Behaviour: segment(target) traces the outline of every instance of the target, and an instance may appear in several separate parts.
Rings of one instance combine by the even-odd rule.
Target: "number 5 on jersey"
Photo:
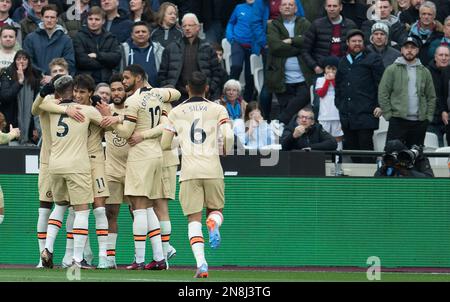
[[[68,115],[66,114],[61,114],[59,119],[58,122],[58,127],[62,127],[63,132],[58,132],[56,133],[57,137],[63,137],[67,135],[69,131],[69,126],[64,121],[63,122],[64,118],[68,118]]]

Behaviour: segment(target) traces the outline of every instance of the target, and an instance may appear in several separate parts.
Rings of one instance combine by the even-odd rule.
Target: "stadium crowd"
[[[190,0],[160,2],[156,0],[77,0],[70,5],[61,0],[0,0],[0,137],[2,143],[47,147],[54,144],[44,133],[50,129],[59,137],[67,135],[67,127],[75,127],[73,119],[89,128],[94,147],[86,151],[93,166],[100,165],[93,179],[95,189],[93,198],[99,247],[100,268],[114,267],[118,206],[123,200],[108,201],[108,196],[130,196],[130,210],[133,214],[136,259],[129,269],[166,269],[168,259],[176,252],[169,244],[171,226],[166,201],[174,198],[174,192],[156,193],[157,183],[142,194],[141,188],[126,189],[130,159],[123,164],[123,155],[142,157],[137,150],[159,144],[163,126],[181,134],[175,118],[187,101],[208,99],[216,102],[220,127],[227,113],[232,124],[237,144],[250,148],[262,148],[278,144],[285,150],[374,150],[373,137],[382,117],[389,122],[386,140],[400,139],[408,147],[424,144],[426,131],[438,135],[440,147],[444,145],[444,134],[450,143],[450,128],[448,124],[450,71],[450,0],[375,1],[335,0]],[[39,266],[52,267],[53,244],[68,206],[66,195],[49,196],[41,185],[38,234],[42,262]],[[70,199],[66,256],[62,266],[78,265],[83,268],[89,267],[86,239],[89,194]],[[150,129],[139,128],[141,116],[124,117],[124,102],[137,103],[139,94],[146,95],[150,91],[150,96],[171,104],[157,114],[156,106],[148,108],[152,116]],[[190,241],[197,263],[197,277],[208,276],[199,217],[188,211]],[[223,205],[218,201],[207,214],[212,248],[218,246],[217,230],[223,219],[221,212]],[[117,146],[118,140],[131,149],[119,156],[120,172],[108,170],[108,157],[115,158],[107,146]],[[162,176],[154,177],[174,181],[178,159],[164,155]],[[262,61],[263,83],[257,90],[251,62],[252,54]],[[146,235],[152,241],[153,261],[144,266]],[[193,142],[204,141],[207,135],[194,125],[191,129]],[[97,151],[103,138],[106,142],[106,167],[103,153]],[[63,106],[68,99],[91,107]],[[230,45],[230,59],[225,60],[222,45]],[[62,103],[44,101],[57,94]],[[48,156],[59,156],[53,151],[40,160],[48,165]],[[218,140],[229,145],[229,136]],[[163,153],[157,153],[145,156],[159,158]],[[167,120],[153,118],[165,113]],[[193,194],[186,189],[184,197]],[[145,201],[135,196],[148,196]]]

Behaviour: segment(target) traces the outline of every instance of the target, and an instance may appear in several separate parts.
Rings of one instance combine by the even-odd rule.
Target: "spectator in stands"
[[[229,78],[226,68],[226,63],[224,59],[224,50],[221,44],[216,43],[212,43],[211,46],[214,50],[216,53],[218,60],[219,64],[221,67],[221,76],[220,87],[223,87],[226,82]],[[250,96],[250,100],[251,98],[253,96]],[[244,94],[244,98],[245,100],[245,96]]]
[[[150,0],[130,0],[129,5],[130,15],[130,19],[134,22],[143,21],[147,23],[149,27],[153,26],[154,21],[155,23],[155,18],[154,13],[151,8]]]
[[[389,44],[392,40],[396,44],[402,43],[404,39],[408,36],[408,32],[405,26],[400,22],[399,18],[392,14],[393,12],[393,0],[377,0],[375,5],[375,13],[372,17],[372,19],[364,22],[361,28],[365,35],[366,39],[365,43],[368,44],[371,33],[372,28],[375,23],[382,23],[388,26],[388,32],[387,30]]]
[[[282,0],[280,7],[280,16],[269,24],[267,37],[269,53],[267,60],[267,67],[265,83],[270,92],[276,93],[280,107],[279,121],[284,124],[288,124],[294,115],[302,108],[310,103],[310,93],[308,84],[311,79],[311,72],[306,65],[300,56],[302,47],[304,42],[304,36],[310,25],[309,21],[302,17],[296,16],[297,7],[294,0]]]
[[[267,70],[266,57],[268,53],[267,48],[267,26],[270,21],[278,17],[280,13],[280,9],[279,8],[281,1],[255,0],[253,7],[253,11],[251,19],[252,43],[252,53],[258,55],[262,55],[264,70],[265,72]],[[271,121],[272,94],[268,90],[265,84],[262,87],[260,94],[259,99],[264,115],[267,120]],[[304,17],[304,11],[300,0],[296,0],[297,9],[296,16]]]
[[[342,10],[341,14],[344,18],[352,20],[352,21],[356,24],[357,28],[361,28],[362,24],[366,21],[367,21],[367,12],[369,8],[369,7],[366,3],[368,2],[362,3],[355,0],[342,0],[343,7]]]
[[[412,25],[410,31],[410,36],[414,36],[421,41],[420,51],[418,57],[423,64],[427,64],[432,59],[434,54],[429,54],[429,49],[432,41],[437,40],[435,39],[441,40],[443,36],[442,29],[442,24],[435,20],[436,12],[436,6],[431,1],[425,1],[420,7],[419,12],[419,20]]]
[[[93,7],[88,11],[87,23],[87,27],[83,27],[76,35],[73,42],[75,52],[77,72],[79,74],[85,73],[91,75],[97,84],[101,82],[105,82],[109,81],[114,69],[119,67],[121,59],[120,45],[115,36],[109,32],[106,32],[103,27],[105,20],[105,12],[99,7]]]
[[[428,56],[430,57],[434,57],[435,53],[437,47],[441,45],[445,46],[450,47],[450,15],[445,19],[443,27],[444,36],[441,38],[436,39],[430,43],[430,46],[428,52]]]
[[[22,44],[22,38],[21,27],[19,23],[14,21],[12,18],[10,18],[9,12],[11,8],[12,4],[12,0],[0,0],[0,28],[1,28],[8,25],[14,27],[16,30],[17,40],[20,45]]]
[[[215,101],[215,102],[220,104],[224,106],[227,110],[229,116],[231,120],[243,119],[246,111],[247,103],[241,96],[241,86],[239,81],[233,79],[229,79],[225,84],[223,90],[223,96],[219,99]]]
[[[434,89],[432,77],[429,70],[417,59],[420,42],[414,37],[408,37],[403,44],[401,50],[402,57],[398,58],[395,63],[388,67],[383,75],[379,88],[378,95],[384,118],[389,122],[389,126],[387,134],[387,141],[395,139],[399,139],[405,142],[408,148],[414,145],[423,145],[428,124],[433,119],[436,103],[436,93]]]
[[[379,119],[382,113],[379,107],[377,93],[379,83],[384,71],[384,66],[381,58],[378,54],[364,50],[364,33],[359,30],[352,30],[348,32],[346,39],[348,48],[348,54],[340,60],[336,76],[336,91],[335,104],[339,111],[342,128],[344,135],[344,149],[357,150],[373,150],[373,142],[372,138],[374,130],[378,129]],[[370,160],[368,157],[363,159],[354,157],[352,161],[359,162],[366,162]]]
[[[390,65],[401,55],[399,51],[393,47],[389,46],[389,26],[382,22],[378,22],[372,25],[371,34],[369,40],[371,44],[367,47],[369,51],[379,54],[382,58],[383,64],[385,68]]]
[[[108,104],[110,103],[111,97],[111,89],[109,84],[105,83],[102,82],[97,85],[94,92],[94,95],[96,95],[100,96],[102,101]]]
[[[27,35],[34,31],[38,28],[40,23],[43,21],[42,18],[42,8],[48,5],[48,0],[29,0],[28,2],[31,6],[31,11],[19,21],[20,26],[21,24],[21,29],[22,39],[25,39]]]
[[[252,12],[252,8],[254,0],[246,0],[246,3],[237,5],[231,16],[226,29],[226,38],[231,45],[230,72],[230,78],[237,80],[239,80],[242,71],[244,67],[245,81],[245,87],[244,98],[251,101],[254,90],[254,85],[253,76],[250,69],[250,58],[251,52],[252,34],[250,26],[250,21]]]
[[[427,66],[432,76],[435,91],[437,100],[433,119],[428,126],[427,131],[435,133],[438,137],[440,147],[444,146],[443,138],[443,134],[446,133],[446,129],[448,124],[448,112],[449,112],[447,103],[449,82],[450,78],[450,68],[449,64],[450,56],[450,51],[449,47],[445,45],[441,45],[436,49],[434,59]],[[447,141],[450,141],[450,137],[447,133]]]
[[[421,5],[426,1],[424,0],[410,0],[410,4],[409,8],[403,11],[400,16],[400,21],[404,24],[405,24],[407,29],[411,27],[419,18],[419,9]]]
[[[400,17],[402,13],[410,8],[411,4],[410,0],[397,0],[397,5],[398,11],[396,15],[400,20],[403,24],[402,18]]]
[[[378,168],[374,175],[376,177],[380,177],[384,176],[391,177],[435,177],[428,158],[424,155],[421,147],[416,146],[409,150],[401,140],[396,139],[394,140],[390,140],[386,142],[385,151],[383,158],[382,166]]]
[[[323,129],[322,125],[316,124],[314,114],[311,108],[307,107],[301,109],[285,128],[282,135],[281,140],[282,150],[336,150],[337,146],[335,138]]]
[[[208,79],[208,84],[210,88],[209,93],[209,99],[217,99],[222,91],[220,85],[222,73],[222,69],[219,63],[215,52],[207,41],[198,37],[200,30],[200,25],[197,17],[193,14],[187,14],[183,16],[182,25],[184,36],[181,42],[174,41],[164,50],[160,67],[158,74],[158,79],[161,87],[169,85],[178,89],[181,93],[181,97],[177,104],[188,98],[186,87],[187,82],[193,71],[200,71],[205,74]]]
[[[264,118],[260,107],[258,103],[253,101],[248,104],[245,111],[244,119],[236,120],[234,124],[234,131],[241,144],[247,148],[254,149],[260,149],[270,145],[275,144],[275,136],[273,132],[271,127]]]
[[[31,112],[31,107],[34,99],[39,91],[40,73],[32,67],[30,57],[24,50],[19,50],[14,57],[14,62],[7,68],[2,70],[0,74],[0,81],[2,89],[0,96],[0,100],[1,106],[0,111],[4,113],[6,118],[7,122],[20,129],[22,136],[19,142],[21,144],[32,143],[37,143],[38,139],[38,130],[34,126],[34,121]]]
[[[167,2],[162,3],[158,12],[156,16],[156,27],[151,33],[151,37],[152,41],[160,43],[164,48],[168,46],[171,42],[176,41],[180,42],[183,36],[183,33],[178,23],[178,9],[173,3]]]
[[[315,87],[317,95],[320,97],[320,103],[318,113],[318,120],[325,130],[329,133],[336,139],[338,146],[338,150],[342,150],[342,142],[344,133],[343,133],[340,121],[339,112],[335,105],[335,86],[336,88],[335,78],[339,61],[337,57],[331,56],[324,59],[324,64],[325,68],[323,77],[317,78]]]
[[[330,56],[343,57],[346,53],[346,47],[345,38],[349,30],[356,28],[356,24],[351,20],[346,18],[341,15],[342,8],[342,4],[341,0],[325,0],[325,9],[327,13],[327,16],[315,20],[306,34],[305,39],[302,56],[308,66],[314,71],[316,75],[322,75],[324,66],[322,60],[326,57]]]
[[[72,9],[69,9],[60,15],[60,22],[68,32],[68,35],[73,39],[79,30],[81,30],[82,26],[85,26],[87,22],[87,15],[90,8],[90,0],[76,0],[73,5]]]
[[[7,25],[0,29],[0,69],[10,66],[17,51],[22,48],[18,45],[16,38],[17,28]]]
[[[70,37],[65,33],[65,29],[61,26],[57,24],[57,7],[51,4],[46,6],[42,10],[43,22],[38,29],[27,36],[24,41],[23,48],[31,57],[33,67],[43,74],[42,83],[44,85],[50,82],[51,78],[49,74],[49,69],[48,65],[51,60],[55,58],[62,57],[68,62],[71,74],[75,72],[75,64],[74,49]]]
[[[450,14],[450,1],[446,0],[429,0],[434,3],[437,9],[437,13],[436,18],[439,22],[444,23],[444,21]]]
[[[105,11],[106,15],[106,21],[105,25],[106,31],[110,32],[115,35],[119,42],[122,43],[126,41],[129,37],[131,33],[131,28],[134,22],[130,19],[125,11],[119,8],[119,0],[101,0],[101,8]]]
[[[134,64],[140,65],[145,71],[148,77],[148,81],[153,88],[158,86],[158,72],[160,68],[162,58],[164,49],[160,44],[151,40],[150,35],[150,30],[147,23],[143,21],[138,21],[132,25],[132,32],[131,39],[124,43],[122,45],[124,52],[122,60],[123,67],[125,67]]]

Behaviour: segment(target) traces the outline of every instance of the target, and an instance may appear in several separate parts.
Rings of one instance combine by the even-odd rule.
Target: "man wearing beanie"
[[[376,22],[372,27],[371,31],[371,35],[369,39],[371,44],[367,48],[371,51],[379,54],[382,58],[383,64],[385,68],[393,63],[401,54],[398,50],[390,46],[389,45],[388,36],[389,38],[389,27],[385,24],[380,22]]]
[[[400,22],[399,18],[392,14],[393,10],[393,0],[377,0],[375,4],[375,13],[372,17],[372,19],[366,21],[362,24],[361,29],[365,35],[365,42],[368,43],[372,32],[372,28],[375,23],[382,23],[388,26],[388,42],[391,43],[391,47],[403,42],[402,41],[408,36],[408,32],[404,24]]]
[[[378,54],[365,50],[364,45],[364,35],[362,31],[358,30],[350,30],[347,35],[346,40],[348,48],[348,52],[346,56],[340,60],[336,76],[335,104],[339,112],[342,129],[344,133],[344,150],[373,150],[373,143],[372,138],[374,130],[378,129],[379,121],[382,112],[379,107],[377,93],[379,83],[384,71],[383,63],[381,58]],[[359,158],[355,157],[351,159],[355,162],[372,162],[371,158]]]

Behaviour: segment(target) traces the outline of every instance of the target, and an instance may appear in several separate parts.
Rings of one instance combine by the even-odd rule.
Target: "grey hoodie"
[[[397,58],[394,63],[406,66],[407,71],[409,80],[408,81],[408,109],[407,120],[415,121],[419,120],[418,114],[419,110],[419,98],[417,92],[416,78],[417,66],[422,65],[420,59],[417,58],[415,62],[410,64],[405,60],[403,56]]]

